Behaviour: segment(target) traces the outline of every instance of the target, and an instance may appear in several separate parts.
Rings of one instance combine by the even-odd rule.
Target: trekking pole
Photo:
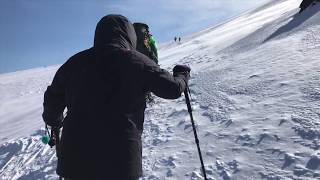
[[[60,150],[60,146],[61,148],[60,143],[60,128],[55,128],[52,133],[52,136],[54,136],[55,143],[56,149],[56,154],[57,158],[59,158]],[[60,176],[59,175],[59,180],[63,180],[64,179]]]
[[[196,129],[192,113],[192,109],[190,101],[189,94],[190,91],[187,83],[186,88],[184,92],[187,106],[189,114],[190,114],[191,121],[193,129],[195,139],[195,143],[196,142],[199,155],[201,164],[202,171],[204,176],[204,179],[207,180],[207,178],[205,169],[203,160],[200,147]]]
[[[56,128],[52,130],[52,135],[54,139],[56,148],[56,152],[57,158],[60,151],[59,147],[60,149],[60,129],[58,128]]]
[[[51,148],[54,146],[56,146],[56,153],[58,159],[59,157],[58,158],[60,150],[60,148],[59,150],[60,146],[60,130],[59,126],[58,128],[51,128],[51,132],[50,133],[47,123],[45,126],[46,131],[46,135],[44,135],[41,139],[44,144],[48,144]],[[64,179],[60,176],[59,175],[59,180],[63,180]]]

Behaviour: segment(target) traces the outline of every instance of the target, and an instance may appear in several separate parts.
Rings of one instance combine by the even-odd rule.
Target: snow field
[[[270,180],[287,179],[320,179],[320,50],[320,4],[311,7],[301,14],[297,14],[300,1],[290,0],[273,1],[253,11],[249,11],[219,26],[202,31],[183,40],[181,44],[165,44],[160,47],[160,65],[169,70],[176,64],[185,64],[191,66],[192,70],[190,85],[193,111],[207,174],[209,179],[238,180],[249,180],[266,179]],[[58,179],[55,173],[56,159],[54,150],[42,144],[40,139],[44,132],[41,117],[43,92],[52,79],[57,67],[48,67],[14,73],[0,75],[1,108],[0,119],[0,179]],[[144,180],[180,179],[203,179],[189,115],[184,97],[173,101],[156,98],[155,104],[147,108],[144,127],[143,142],[143,158]]]

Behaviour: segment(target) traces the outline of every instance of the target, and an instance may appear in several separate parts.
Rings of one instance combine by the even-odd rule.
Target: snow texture
[[[320,33],[320,3],[309,7],[302,13],[298,14],[300,1],[292,0],[274,0],[254,10],[249,11],[218,26],[210,28],[188,37],[183,38],[180,44],[167,43],[160,46],[160,66],[169,70],[176,64],[185,64],[191,66],[192,70],[190,85],[193,111],[207,174],[210,179],[222,180],[263,179],[267,180],[290,179],[320,179]],[[56,163],[55,150],[41,143],[41,136],[45,134],[41,117],[43,96],[46,86],[49,85],[58,66],[54,66],[0,75],[0,180],[15,179],[31,180],[36,179],[59,179],[55,173]],[[143,180],[182,179],[199,180],[203,178],[191,124],[184,97],[174,100],[155,99],[155,104],[147,108],[143,136],[143,165],[144,173]]]

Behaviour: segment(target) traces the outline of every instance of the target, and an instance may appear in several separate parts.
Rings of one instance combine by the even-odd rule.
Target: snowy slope
[[[320,179],[320,27],[320,4],[311,7],[301,14],[297,14],[300,1],[292,0],[276,0],[254,10],[247,12],[225,23],[185,38],[181,44],[168,43],[161,46],[160,51],[161,66],[170,70],[176,64],[186,64],[192,66],[192,76],[190,84],[194,114],[207,172],[210,179]],[[13,73],[0,75],[0,109],[0,179],[58,179],[54,172],[56,160],[54,150],[41,144],[39,140],[43,133],[41,117],[43,92],[50,82],[57,67],[48,67]],[[145,179],[203,179],[200,170],[200,164],[187,109],[183,98],[172,101],[157,98],[155,104],[146,110],[146,119],[143,137],[144,147],[143,156]]]
[[[5,74],[0,75],[0,103],[1,101],[0,108],[0,145],[7,140],[27,135],[34,132],[43,126],[40,122],[42,118],[41,116],[42,110],[43,97],[43,93],[51,82],[54,74],[58,67],[57,65],[52,67],[32,69],[23,71]]]

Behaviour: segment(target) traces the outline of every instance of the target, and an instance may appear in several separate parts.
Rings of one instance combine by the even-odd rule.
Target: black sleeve
[[[47,89],[44,94],[44,101],[43,105],[44,109],[42,116],[46,124],[53,127],[57,127],[61,125],[63,118],[63,112],[66,106],[65,97],[65,85],[66,79],[65,75],[63,71],[64,66],[63,66],[59,68],[59,69],[56,73],[53,80],[51,85],[47,87]]]
[[[146,85],[147,86],[147,90],[152,92],[156,95],[162,98],[169,99],[175,99],[180,97],[182,92],[185,90],[187,81],[185,76],[183,75],[179,75],[175,76],[175,77],[165,70],[160,68],[159,66],[152,62],[153,63],[146,63],[145,66],[145,73],[144,75],[147,80]]]

